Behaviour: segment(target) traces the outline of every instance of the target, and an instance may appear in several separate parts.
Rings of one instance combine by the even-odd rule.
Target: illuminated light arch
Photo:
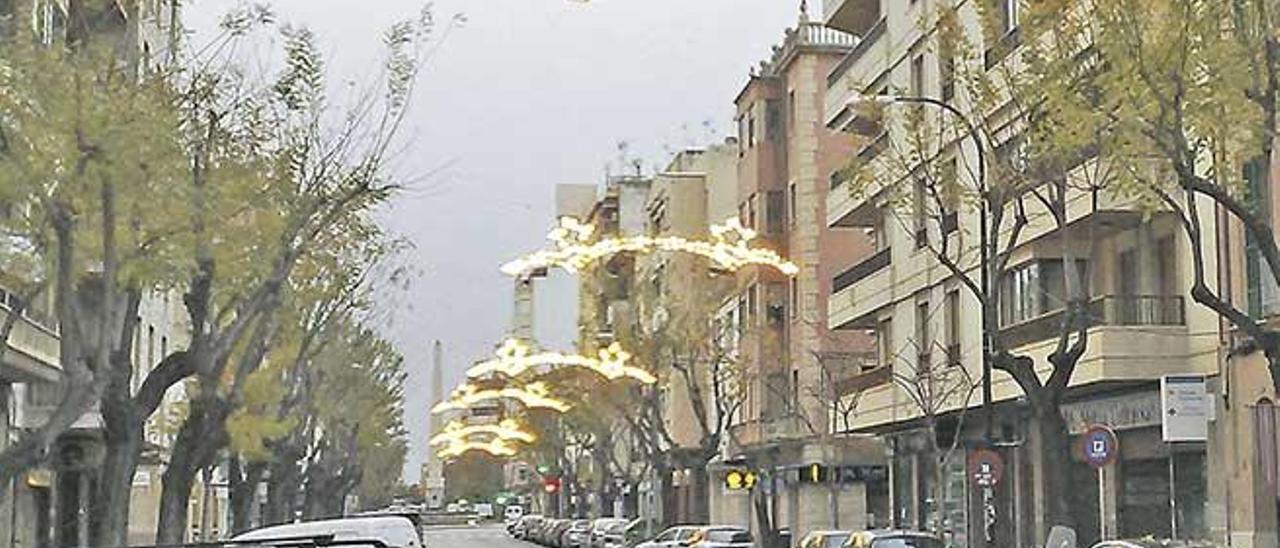
[[[600,350],[597,357],[551,352],[535,352],[531,346],[517,339],[507,339],[495,353],[495,358],[478,364],[467,371],[468,377],[475,378],[497,373],[511,377],[518,376],[533,368],[546,365],[583,368],[599,374],[609,380],[629,378],[644,384],[653,384],[658,380],[651,373],[641,368],[627,365],[632,356],[616,342]]]
[[[495,424],[466,425],[457,421],[452,422],[430,440],[430,446],[437,446],[444,445],[449,446],[467,442],[471,438],[483,435],[492,436],[496,439],[505,442],[533,443],[537,439],[535,435],[524,428],[515,420],[508,419]]]
[[[595,227],[581,223],[575,217],[561,217],[559,225],[549,233],[548,238],[552,243],[553,249],[541,250],[502,265],[502,272],[511,276],[526,276],[537,270],[550,267],[560,267],[571,273],[576,273],[604,258],[626,252],[650,253],[661,251],[687,252],[708,258],[718,267],[728,270],[736,270],[749,265],[759,265],[772,267],[789,276],[797,274],[799,269],[795,264],[785,260],[773,250],[751,247],[749,243],[757,237],[756,231],[743,227],[738,219],[732,218],[722,225],[711,225],[711,241],[691,240],[674,236],[635,236],[591,241]]]
[[[438,404],[432,409],[432,413],[437,414],[452,410],[464,410],[469,409],[480,403],[504,400],[515,400],[527,407],[549,409],[562,413],[568,411],[570,405],[564,401],[551,397],[546,384],[541,382],[534,382],[521,387],[506,387],[498,389],[480,389],[470,384],[465,384],[453,392],[449,399]]]
[[[460,441],[450,444],[436,453],[439,458],[448,459],[460,456],[468,452],[475,451],[484,452],[497,457],[513,457],[517,452],[516,448],[509,442],[496,438],[486,441]]]

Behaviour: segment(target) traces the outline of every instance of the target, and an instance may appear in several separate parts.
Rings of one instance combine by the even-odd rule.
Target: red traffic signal
[[[558,492],[561,487],[561,481],[559,477],[553,476],[548,476],[543,478],[543,488],[546,493],[553,494]]]

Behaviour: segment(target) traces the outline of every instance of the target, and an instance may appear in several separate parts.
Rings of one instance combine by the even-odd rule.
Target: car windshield
[[[845,540],[849,538],[850,534],[833,534],[827,536],[823,545],[823,548],[842,548]]]
[[[750,533],[746,531],[737,529],[713,529],[707,532],[706,540],[715,543],[752,543],[752,537]]]
[[[893,536],[878,538],[872,542],[871,548],[944,548],[945,545],[939,540],[931,537],[907,535],[901,536]]]

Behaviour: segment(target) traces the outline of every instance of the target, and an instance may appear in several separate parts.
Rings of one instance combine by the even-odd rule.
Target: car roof
[[[421,546],[415,527],[409,519],[399,516],[374,516],[323,520],[265,527],[237,535],[233,540],[264,541],[274,539],[329,535],[333,535],[336,540],[378,540],[390,546]]]

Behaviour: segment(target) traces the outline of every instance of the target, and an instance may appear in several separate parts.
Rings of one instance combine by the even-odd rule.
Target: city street
[[[423,543],[425,548],[527,548],[534,545],[512,539],[501,525],[490,525],[492,526],[426,529],[424,533]]]

